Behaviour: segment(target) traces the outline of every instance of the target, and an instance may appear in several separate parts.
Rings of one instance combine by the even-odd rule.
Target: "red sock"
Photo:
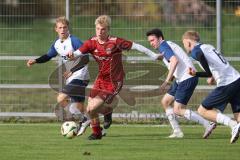
[[[101,135],[101,133],[100,122],[98,120],[94,119],[90,121],[92,122],[91,123],[93,134],[97,135]]]

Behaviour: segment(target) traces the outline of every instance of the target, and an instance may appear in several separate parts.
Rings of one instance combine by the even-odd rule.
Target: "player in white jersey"
[[[239,72],[232,67],[229,63],[212,45],[208,44],[203,44],[199,43],[200,39],[198,32],[192,31],[186,31],[183,35],[182,39],[184,46],[186,50],[195,60],[199,61],[205,72],[197,72],[191,68],[189,71],[190,74],[196,77],[209,77],[207,81],[209,85],[210,84],[214,84],[216,80],[217,87],[205,98],[201,104],[198,109],[199,114],[209,120],[229,126],[232,130],[232,136],[229,143],[234,143],[238,139],[240,131],[240,113],[239,115],[240,109],[240,76]],[[225,114],[215,111],[214,108],[223,111],[225,108],[227,103],[230,103],[234,114],[235,120],[233,120]]]
[[[69,21],[64,17],[60,17],[56,19],[55,28],[56,33],[57,32],[58,36],[50,48],[48,53],[36,59],[31,59],[27,61],[27,66],[30,67],[36,63],[44,63],[48,61],[59,54],[62,58],[63,62],[65,65],[68,75],[66,75],[67,79],[66,80],[66,84],[63,88],[63,90],[59,92],[57,99],[58,104],[65,108],[69,105],[69,110],[73,117],[80,120],[80,127],[79,134],[82,134],[90,123],[90,121],[85,114],[84,104],[85,98],[85,89],[88,84],[89,80],[89,75],[87,63],[88,63],[89,59],[88,55],[81,58],[76,59],[71,62],[68,61],[66,56],[68,52],[73,51],[79,48],[83,44],[76,36],[70,35],[69,30]],[[87,65],[83,65],[79,68],[76,64],[82,61]],[[70,96],[71,104],[67,101]],[[75,67],[71,66],[75,65]]]
[[[205,132],[202,138],[207,138],[211,134],[212,130],[216,127],[216,123],[211,123],[199,115],[197,113],[185,108],[196,87],[198,82],[198,78],[188,74],[188,68],[195,69],[190,59],[187,55],[183,50],[183,49],[173,42],[164,40],[163,32],[159,29],[152,29],[146,33],[149,42],[152,47],[158,50],[158,51],[163,57],[163,61],[167,67],[169,71],[167,75],[166,79],[160,88],[164,89],[172,80],[174,77],[176,79],[172,84],[168,91],[163,97],[161,101],[163,108],[165,109],[166,115],[170,123],[173,130],[173,134],[168,137],[171,138],[183,138],[183,133],[180,128],[177,120],[175,115],[181,116],[189,120],[202,124],[205,128]]]

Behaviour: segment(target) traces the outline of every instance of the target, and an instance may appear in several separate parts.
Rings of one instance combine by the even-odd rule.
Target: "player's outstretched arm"
[[[69,60],[73,60],[84,55],[79,49],[73,52],[73,51],[68,52],[67,56]]]
[[[27,66],[30,67],[34,64],[37,63],[44,63],[50,60],[52,57],[51,58],[48,54],[44,54],[46,55],[43,55],[40,57],[36,59],[31,59],[27,61]]]
[[[204,72],[197,72],[196,71],[195,76],[200,77],[212,77],[212,73],[211,72],[207,61],[202,51],[201,50],[197,52],[196,52],[193,58],[198,61],[200,62],[201,66],[202,69],[203,67]]]
[[[131,49],[137,50],[138,51],[144,53],[150,57],[154,60],[157,60],[162,59],[162,55],[161,54],[157,54],[153,52],[149,49],[139,44],[133,42]]]

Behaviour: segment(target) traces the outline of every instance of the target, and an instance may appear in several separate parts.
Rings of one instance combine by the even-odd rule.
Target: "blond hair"
[[[183,34],[182,39],[188,39],[198,42],[200,41],[200,37],[198,32],[190,30],[188,31],[187,31]]]
[[[95,21],[95,25],[99,24],[100,25],[108,28],[109,30],[111,25],[111,20],[110,16],[106,15],[102,15],[98,17]]]
[[[58,17],[55,22],[55,28],[57,25],[57,23],[61,23],[66,25],[69,26],[69,22],[65,16],[60,16],[62,17]]]

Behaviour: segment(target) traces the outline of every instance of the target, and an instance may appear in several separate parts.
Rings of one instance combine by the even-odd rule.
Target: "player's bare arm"
[[[178,60],[176,56],[172,56],[170,59],[170,68],[167,76],[165,82],[169,83],[173,77],[173,75],[176,69],[178,62]]]

